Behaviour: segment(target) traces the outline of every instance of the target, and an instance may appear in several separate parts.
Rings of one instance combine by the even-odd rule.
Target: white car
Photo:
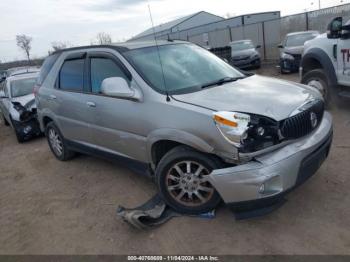
[[[329,105],[332,99],[343,98],[350,98],[350,19],[347,23],[343,24],[343,20],[340,16],[331,21],[328,27],[327,33],[319,36],[305,43],[303,56],[300,70],[302,83],[316,88],[320,91],[328,105]]]
[[[36,105],[33,90],[38,75],[38,71],[34,73],[25,73],[15,74],[9,77],[3,82],[0,85],[0,106],[1,112],[5,125],[13,127],[18,141],[21,143],[30,138],[41,133],[36,116]]]

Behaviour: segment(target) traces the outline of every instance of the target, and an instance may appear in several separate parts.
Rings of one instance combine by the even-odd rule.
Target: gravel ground
[[[149,178],[138,175],[111,162],[87,156],[80,156],[66,163],[57,161],[50,152],[45,138],[39,138],[23,144],[18,144],[11,129],[0,123],[0,254],[192,254],[350,254],[350,181],[349,177],[350,159],[350,107],[344,107],[333,110],[335,134],[332,150],[327,160],[315,176],[288,196],[288,202],[276,211],[263,217],[236,222],[231,212],[224,207],[219,208],[215,219],[209,220],[198,218],[182,217],[173,219],[155,230],[141,231],[132,228],[116,217],[116,209],[118,204],[132,207],[144,202],[157,191]],[[258,73],[278,77],[276,70],[270,69],[259,70]],[[298,81],[298,75],[289,75],[282,78]]]

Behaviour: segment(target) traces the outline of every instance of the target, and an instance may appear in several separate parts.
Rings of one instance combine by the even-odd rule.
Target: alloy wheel
[[[52,148],[54,151],[56,155],[61,156],[63,152],[63,146],[62,141],[58,133],[52,128],[51,127],[48,133],[49,135],[49,140]]]
[[[208,182],[206,178],[210,173],[208,169],[201,164],[197,162],[193,161],[183,161],[175,164],[170,168],[166,176],[166,186],[168,191],[173,199],[182,205],[189,206],[193,207],[200,206],[208,202],[212,197],[215,191],[212,185]]]

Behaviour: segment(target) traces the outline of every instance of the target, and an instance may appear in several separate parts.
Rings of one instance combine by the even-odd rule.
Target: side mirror
[[[281,44],[280,43],[277,47],[281,49],[285,47]]]
[[[103,80],[101,86],[101,90],[102,94],[109,96],[116,97],[125,98],[129,98],[133,97],[135,92],[130,88],[127,82],[124,78],[118,77],[111,77]]]
[[[256,47],[257,49],[261,48],[261,45],[257,45]]]
[[[343,21],[342,17],[336,17],[328,24],[327,31],[327,38],[332,39],[336,39],[341,37],[342,27]]]

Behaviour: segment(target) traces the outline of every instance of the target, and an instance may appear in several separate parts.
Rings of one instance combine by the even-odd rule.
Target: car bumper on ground
[[[221,196],[224,202],[232,207],[236,207],[254,204],[262,204],[266,202],[270,202],[280,197],[302,183],[308,178],[316,172],[328,155],[330,148],[333,134],[332,123],[332,116],[327,112],[325,112],[322,122],[314,132],[306,137],[289,144],[277,150],[255,158],[254,160],[242,165],[222,169],[214,170],[209,176],[209,181],[216,189]]]

